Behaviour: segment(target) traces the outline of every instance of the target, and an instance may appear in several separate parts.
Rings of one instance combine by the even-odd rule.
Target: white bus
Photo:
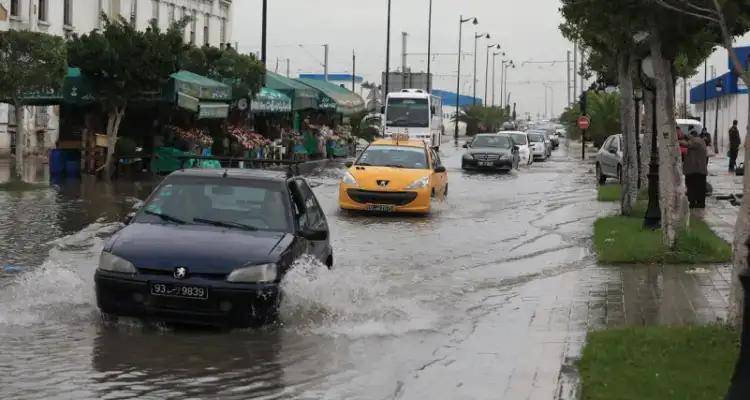
[[[424,140],[432,147],[439,148],[442,139],[443,125],[442,98],[432,95],[421,89],[403,89],[401,92],[388,93],[384,112],[385,118],[383,137],[390,137],[397,134],[407,134],[411,139]]]

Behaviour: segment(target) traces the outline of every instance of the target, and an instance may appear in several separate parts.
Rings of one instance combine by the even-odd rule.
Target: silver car
[[[596,171],[598,182],[602,184],[606,183],[607,178],[615,178],[620,183],[622,175],[623,151],[623,140],[621,134],[615,134],[608,137],[600,148],[596,156]]]

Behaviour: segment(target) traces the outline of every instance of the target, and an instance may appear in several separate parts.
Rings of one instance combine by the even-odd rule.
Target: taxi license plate
[[[395,210],[395,206],[391,205],[373,204],[369,204],[367,205],[367,209],[368,211],[381,212],[392,212]]]
[[[493,163],[491,162],[485,161],[481,161],[477,163],[479,166],[488,167],[493,166]]]
[[[153,282],[150,285],[150,289],[151,295],[169,297],[189,298],[193,299],[206,300],[208,297],[208,289],[196,286]]]

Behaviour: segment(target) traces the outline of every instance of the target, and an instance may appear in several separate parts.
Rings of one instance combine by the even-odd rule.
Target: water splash
[[[401,335],[408,332],[431,330],[435,327],[439,314],[429,309],[412,296],[399,296],[377,270],[358,267],[341,267],[330,270],[324,265],[311,257],[306,256],[299,259],[285,277],[282,283],[283,298],[280,312],[282,321],[287,325],[300,331],[323,335],[352,337]]]

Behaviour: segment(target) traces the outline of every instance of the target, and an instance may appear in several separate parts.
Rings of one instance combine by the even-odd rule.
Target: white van
[[[440,148],[443,130],[442,98],[432,95],[421,89],[403,89],[401,92],[388,93],[384,112],[385,118],[383,137],[390,137],[401,134],[407,135],[412,139],[426,141],[432,148]]]

